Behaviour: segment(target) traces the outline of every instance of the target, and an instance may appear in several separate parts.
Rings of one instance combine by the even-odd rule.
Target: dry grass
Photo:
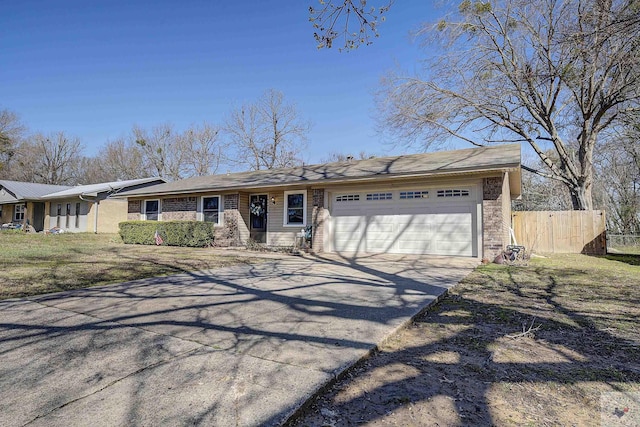
[[[196,270],[203,270],[245,262],[258,262],[258,260],[228,255],[205,248],[184,248],[161,246],[124,245],[118,235],[98,234],[65,234],[53,235],[0,232],[0,299],[20,297],[87,287]]]
[[[601,425],[600,397],[606,392],[640,392],[640,269],[637,256],[606,257],[590,257],[582,255],[555,255],[551,258],[534,260],[526,267],[491,265],[479,267],[441,301],[411,326],[391,338],[378,353],[353,370],[316,403],[295,425],[302,426],[338,425],[549,425]],[[612,413],[604,413],[613,422],[631,422],[630,415],[640,416],[640,401],[624,419]]]

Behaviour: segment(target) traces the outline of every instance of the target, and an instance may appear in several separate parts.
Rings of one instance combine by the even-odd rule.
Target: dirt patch
[[[640,392],[640,267],[605,259],[575,255],[537,261],[526,267],[492,266],[480,267],[426,314],[392,337],[370,358],[351,370],[326,393],[320,396],[305,413],[290,423],[295,426],[394,425],[409,426],[493,425],[578,426],[601,425],[601,397],[610,392],[625,393]],[[629,412],[604,407],[605,414],[623,423],[633,422]],[[640,405],[628,410],[640,412]]]

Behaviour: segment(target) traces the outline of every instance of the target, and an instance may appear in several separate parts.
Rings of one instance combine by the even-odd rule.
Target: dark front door
[[[35,202],[34,207],[33,223],[32,225],[37,232],[43,231],[44,227],[45,209],[45,203]]]
[[[250,238],[259,243],[266,243],[267,223],[267,195],[252,195],[250,198]]]

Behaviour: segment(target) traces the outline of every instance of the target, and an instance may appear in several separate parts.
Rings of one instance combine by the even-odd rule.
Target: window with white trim
[[[144,204],[144,220],[151,221],[159,221],[160,205],[159,200],[146,200]]]
[[[349,194],[347,195],[340,195],[336,196],[336,202],[356,201],[359,201],[360,199],[360,195],[358,194]]]
[[[219,226],[221,218],[221,196],[204,196],[201,198],[202,208],[202,220],[205,222],[211,222]]]
[[[437,193],[437,197],[441,198],[442,197],[466,197],[470,195],[470,194],[469,190],[463,189],[445,189],[443,190],[438,190]]]
[[[368,193],[366,196],[366,200],[369,201],[390,200],[392,200],[393,196],[392,193],[388,192],[390,193]]]
[[[424,199],[429,197],[429,192],[427,191],[401,191],[399,194],[399,198],[402,199]]]
[[[25,204],[16,204],[14,208],[14,221],[16,222],[20,222],[24,221],[24,219],[26,208]]]
[[[284,193],[284,226],[305,226],[307,214],[306,191],[289,191]]]

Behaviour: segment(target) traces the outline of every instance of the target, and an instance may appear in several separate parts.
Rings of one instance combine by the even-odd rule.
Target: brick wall
[[[162,199],[161,205],[162,217],[162,221],[181,220],[197,220],[197,197],[175,197],[173,198],[168,198]]]
[[[239,194],[231,194],[223,196],[223,205],[224,209],[222,222],[224,226],[215,228],[215,246],[221,246],[225,247],[232,246],[241,246],[239,227],[239,222],[241,218],[238,210],[239,198]]]
[[[141,201],[139,200],[129,200],[128,203],[127,220],[132,221],[141,219]]]
[[[312,248],[313,252],[320,253],[324,251],[324,245],[325,219],[324,196],[324,189],[314,189],[312,196],[313,205],[312,218]]]
[[[505,227],[509,226],[504,224],[503,201],[503,195],[502,191],[503,185],[503,177],[483,178],[483,199],[482,203],[483,221],[483,257],[489,260],[493,260],[505,247],[507,243],[504,238]]]

